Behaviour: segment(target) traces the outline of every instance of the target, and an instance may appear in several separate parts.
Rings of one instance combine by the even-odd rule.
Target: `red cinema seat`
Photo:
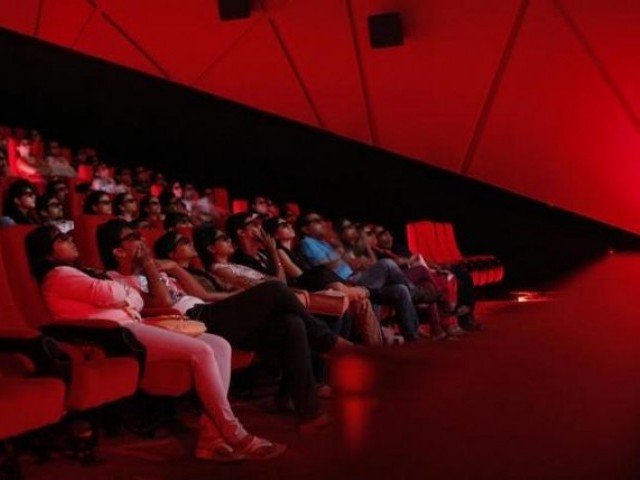
[[[0,291],[10,292],[10,296],[4,295],[5,307],[0,322],[2,326],[17,326],[36,328],[59,341],[73,360],[72,376],[67,399],[67,409],[74,411],[85,411],[132,395],[137,389],[139,381],[140,363],[143,354],[130,332],[115,322],[95,321],[54,322],[42,299],[37,283],[30,273],[24,246],[25,236],[35,227],[18,225],[0,230],[0,249],[2,253],[0,265]]]
[[[234,199],[232,203],[232,213],[234,214],[244,212],[249,210],[249,205],[248,200],[242,199]]]

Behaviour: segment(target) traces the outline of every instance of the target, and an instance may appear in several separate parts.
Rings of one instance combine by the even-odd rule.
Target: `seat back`
[[[146,243],[152,251],[154,246],[156,242],[165,232],[164,228],[156,227],[151,228],[141,228],[140,231],[141,234]]]
[[[0,254],[0,304],[2,307],[2,315],[0,315],[0,328],[20,328],[28,326],[25,319],[13,296],[9,279],[5,267],[3,255]],[[4,251],[4,245],[0,237],[0,251]]]
[[[26,235],[37,227],[32,225],[17,225],[11,227],[0,229],[0,240],[2,247],[2,255],[9,289],[17,306],[22,313],[23,319],[30,325],[36,328],[41,325],[52,321],[52,317],[45,305],[35,278],[31,275],[24,245]]]
[[[412,252],[421,254],[425,259],[436,262],[442,261],[442,255],[438,248],[431,222],[423,220],[407,224],[407,232],[408,246]]]
[[[102,263],[100,259],[99,251],[96,237],[97,227],[114,217],[102,215],[80,215],[74,218],[74,224],[75,226],[73,235],[80,254],[79,259],[80,264],[89,267],[96,269],[102,269]]]
[[[459,261],[463,258],[456,241],[454,233],[453,225],[449,223],[436,223],[436,234],[439,242],[443,247],[447,254],[449,259],[455,261]]]
[[[234,214],[244,212],[249,210],[249,205],[248,200],[244,199],[234,199],[232,203],[232,213]]]
[[[229,195],[227,189],[222,187],[214,187],[213,190],[213,194],[214,204],[219,207],[229,211],[230,209]]]

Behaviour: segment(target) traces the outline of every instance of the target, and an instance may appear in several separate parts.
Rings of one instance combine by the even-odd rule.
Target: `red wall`
[[[379,0],[267,0],[258,2],[250,20],[219,22],[214,0],[97,0],[96,5],[85,0],[0,0],[0,25],[48,41],[368,143],[639,233],[640,229],[640,64],[636,55],[640,48],[640,2],[628,0]],[[402,12],[406,37],[404,47],[372,50],[367,43],[367,15],[392,10]]]

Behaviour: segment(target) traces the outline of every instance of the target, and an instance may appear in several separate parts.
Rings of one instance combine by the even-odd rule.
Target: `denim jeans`
[[[353,274],[348,280],[357,285],[365,287],[372,290],[378,290],[387,285],[406,285],[409,289],[413,288],[400,268],[392,259],[382,259],[364,271]]]
[[[382,259],[368,269],[350,276],[349,281],[371,290],[371,298],[374,303],[393,306],[396,312],[399,326],[404,337],[408,339],[416,339],[419,323],[418,315],[413,304],[412,298],[415,293],[415,288],[407,279],[404,273],[392,259]]]
[[[409,288],[404,285],[389,285],[377,290],[371,290],[371,299],[373,303],[385,305],[390,305],[394,308],[402,335],[408,340],[416,339],[418,335],[419,319],[412,301],[412,297]]]

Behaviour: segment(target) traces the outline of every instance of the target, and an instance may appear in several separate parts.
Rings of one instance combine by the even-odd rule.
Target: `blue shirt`
[[[328,263],[340,259],[340,255],[330,244],[324,241],[306,236],[300,241],[300,250],[310,264],[314,266]],[[347,263],[342,260],[333,267],[334,272],[343,279],[348,279],[354,273]]]

